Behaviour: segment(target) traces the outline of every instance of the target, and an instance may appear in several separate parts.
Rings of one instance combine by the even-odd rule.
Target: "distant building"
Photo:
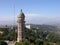
[[[40,25],[32,24],[26,24],[25,27],[29,29],[35,29],[33,28],[38,29],[39,29]]]
[[[0,28],[10,28],[6,25],[1,25]]]
[[[30,24],[26,24],[25,27],[29,29],[31,29],[32,26]]]
[[[8,26],[6,25],[4,25],[3,28],[8,28]]]

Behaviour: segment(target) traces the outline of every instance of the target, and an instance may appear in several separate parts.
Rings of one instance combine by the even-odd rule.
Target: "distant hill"
[[[57,31],[59,29],[55,26],[47,25],[40,25],[39,29],[42,30],[46,30],[53,31]]]
[[[30,28],[34,29],[43,30],[54,31],[60,30],[58,27],[58,26],[46,25],[41,25],[33,24],[29,24],[33,27]]]

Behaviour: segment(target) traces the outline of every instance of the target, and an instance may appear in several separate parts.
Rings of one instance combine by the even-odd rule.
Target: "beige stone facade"
[[[18,16],[18,22],[17,20],[18,24],[18,33],[17,42],[22,41],[24,37],[24,33],[25,23],[25,16],[23,12],[22,13],[22,9],[20,13]]]

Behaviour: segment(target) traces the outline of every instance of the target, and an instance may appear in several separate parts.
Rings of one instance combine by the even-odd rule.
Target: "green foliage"
[[[0,31],[4,32],[2,33],[4,34],[0,35],[0,40],[6,40],[7,38],[8,32],[9,34],[8,28],[0,28]]]
[[[15,40],[16,40],[17,36],[17,32],[16,34],[14,27],[13,29],[11,29],[8,35],[8,40],[12,41]]]
[[[35,30],[30,30],[25,28],[24,32],[25,30],[24,35],[25,33],[25,40],[23,40],[23,41],[18,43],[17,41],[15,45],[53,45],[55,43],[58,45],[60,45],[60,35],[59,35],[54,32],[50,32],[46,30],[37,30],[33,29]],[[3,35],[0,35],[0,40],[5,40],[16,41],[17,39],[17,33],[15,32],[15,28],[9,30],[11,31],[9,33],[8,29],[3,28],[5,29],[0,29],[0,31],[3,31],[4,32]],[[47,40],[46,38],[47,36]],[[0,42],[0,44],[1,44],[1,43]]]
[[[9,30],[8,28],[0,28],[0,31],[3,31],[3,33],[4,34],[0,35],[0,40],[8,40],[13,41],[11,40],[16,40],[17,36],[17,32],[16,34],[14,27],[12,30],[11,28],[9,33],[8,29]]]
[[[8,33],[8,28],[0,28],[0,31],[4,32],[3,33],[2,37],[3,36],[6,36],[9,32]]]
[[[16,42],[16,44],[14,45],[25,45],[25,43],[23,42]]]
[[[30,42],[27,40],[24,41],[16,42],[15,45],[30,45]]]
[[[43,45],[44,41],[43,43],[43,40],[38,39],[36,40],[35,41],[35,45]]]
[[[34,43],[30,43],[29,45],[34,45]]]
[[[0,41],[0,45],[8,45],[6,42],[2,41]]]
[[[55,43],[60,42],[60,35],[59,35],[55,33],[50,33],[48,38],[50,41]]]

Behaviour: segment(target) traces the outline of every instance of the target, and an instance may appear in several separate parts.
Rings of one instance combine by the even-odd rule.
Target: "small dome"
[[[18,14],[18,18],[22,18],[25,17],[24,13],[22,12],[22,8],[21,11],[19,15]]]

